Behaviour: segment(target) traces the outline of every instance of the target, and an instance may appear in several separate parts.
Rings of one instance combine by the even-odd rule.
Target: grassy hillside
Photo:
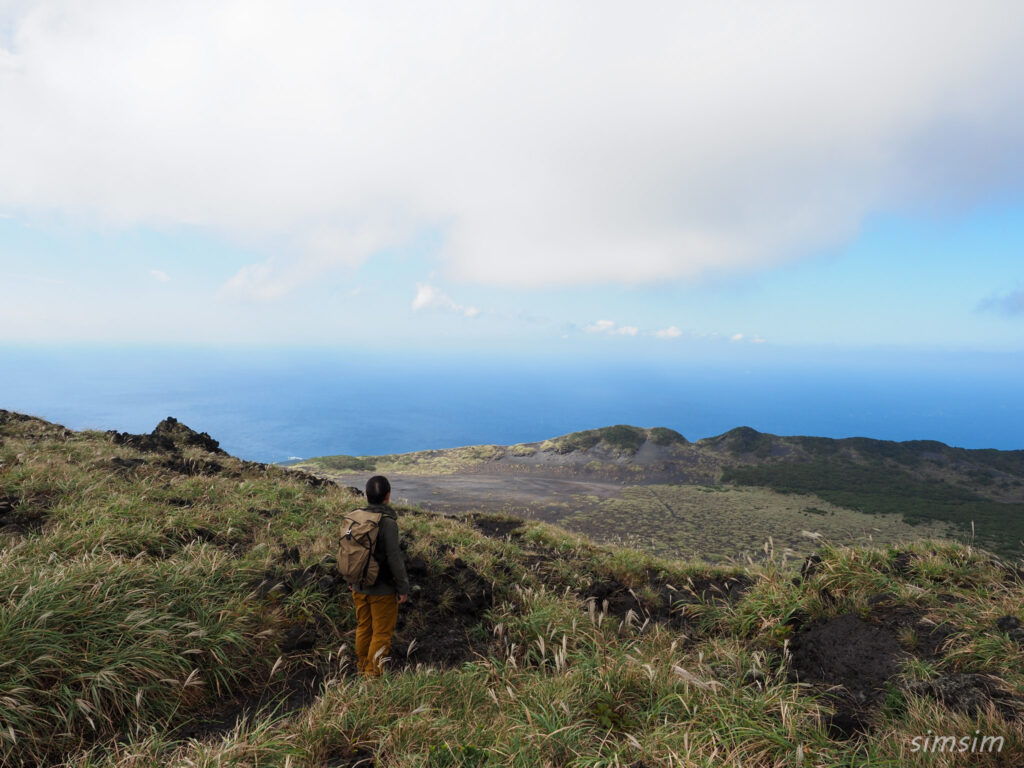
[[[206,437],[167,421],[149,436],[80,432],[0,410],[0,765],[128,766],[682,766],[868,766],[947,765],[950,756],[915,753],[913,739],[928,733],[1001,738],[1002,752],[969,755],[969,765],[1010,766],[1024,750],[1022,669],[1024,569],[968,546],[923,542],[902,550],[826,548],[799,573],[773,559],[745,570],[663,559],[631,549],[598,546],[549,525],[485,516],[451,519],[403,508],[400,521],[414,594],[403,611],[387,677],[361,682],[351,674],[354,612],[331,559],[341,516],[362,501],[350,491],[302,473],[227,457]]]

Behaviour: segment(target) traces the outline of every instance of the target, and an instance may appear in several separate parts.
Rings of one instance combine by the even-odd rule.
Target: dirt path
[[[653,499],[657,501],[665,510],[670,518],[678,520],[680,517],[679,513],[668,504],[655,492],[653,488],[646,488],[647,491]]]

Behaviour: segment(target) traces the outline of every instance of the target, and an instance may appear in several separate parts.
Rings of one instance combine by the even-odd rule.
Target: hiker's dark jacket
[[[399,532],[397,524],[397,513],[389,506],[381,504],[366,506],[367,511],[382,514],[374,555],[380,566],[378,578],[374,585],[358,590],[361,594],[374,595],[399,594],[409,594],[410,587],[400,546]]]

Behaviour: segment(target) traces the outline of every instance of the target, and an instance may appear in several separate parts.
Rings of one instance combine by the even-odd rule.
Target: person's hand
[[[400,594],[402,595],[398,595],[398,604],[401,604],[406,602],[408,598],[408,594]]]

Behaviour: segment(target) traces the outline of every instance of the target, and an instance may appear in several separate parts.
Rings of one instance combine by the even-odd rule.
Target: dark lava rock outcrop
[[[152,452],[161,451],[174,452],[186,447],[196,447],[212,453],[227,455],[218,442],[205,432],[198,432],[179,422],[173,416],[162,420],[150,434],[133,434],[111,430],[106,432],[116,444],[128,446],[144,452]]]

